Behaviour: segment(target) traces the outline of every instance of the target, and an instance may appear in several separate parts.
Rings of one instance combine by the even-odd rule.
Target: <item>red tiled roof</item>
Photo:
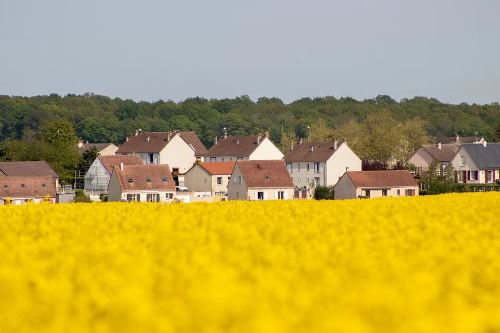
[[[52,197],[56,197],[56,185],[52,176],[37,176],[33,177],[17,176],[6,176],[4,177],[0,177],[0,197],[5,198],[9,197],[12,198],[41,198],[48,195]]]
[[[286,188],[292,188],[294,187],[292,179],[290,176],[286,167],[285,161],[281,160],[248,160],[244,161],[237,161],[236,164],[239,168],[245,181],[246,187],[273,188],[277,187]]]
[[[113,166],[119,166],[121,162],[125,165],[138,165],[143,164],[143,162],[138,156],[134,155],[114,155],[109,156],[99,156],[98,158],[101,162],[110,175],[111,174],[113,170]]]
[[[179,135],[195,152],[195,156],[202,156],[206,151],[206,149],[194,132],[142,132],[128,137],[128,141],[124,142],[118,149],[117,154],[136,153],[158,153],[163,150],[168,143],[174,136]]]
[[[235,164],[234,160],[233,162],[207,162],[199,163],[199,165],[209,173],[212,175],[230,175],[232,172]]]
[[[213,145],[204,156],[208,157],[213,156],[228,156],[247,157],[253,153],[253,152],[258,146],[266,137],[262,135],[259,141],[257,136],[227,136],[226,138],[222,137],[217,139],[217,144]]]
[[[50,166],[46,161],[14,161],[10,162],[0,162],[0,174],[3,174],[7,176],[23,176],[27,177],[38,176],[50,176],[54,178],[60,178],[57,174]]]
[[[124,165],[123,171],[118,167],[114,168],[119,180],[121,187],[123,191],[144,190],[152,190],[175,191],[175,184],[168,165],[152,164],[145,165]]]
[[[349,171],[345,173],[351,180],[356,187],[382,188],[391,187],[399,187],[418,186],[415,180],[411,174],[406,170],[384,170],[380,171]]]
[[[329,159],[342,143],[337,142],[337,145],[333,140],[328,142],[304,142],[300,144],[294,145],[293,149],[285,154],[284,159],[287,162],[321,162],[326,161]]]

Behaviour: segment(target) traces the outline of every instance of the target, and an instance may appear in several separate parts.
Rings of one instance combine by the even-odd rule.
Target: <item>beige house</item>
[[[417,196],[419,192],[418,184],[410,173],[406,170],[383,170],[381,171],[349,171],[344,174],[334,187],[334,199],[341,199],[368,198],[385,197]]]
[[[194,132],[146,132],[136,131],[135,135],[128,137],[125,143],[122,144],[116,153],[118,155],[136,155],[143,160],[145,164],[168,164],[171,168],[174,179],[177,185],[183,184],[183,174],[188,171],[196,161],[203,161],[203,156],[206,152],[206,148]]]
[[[96,158],[89,168],[84,177],[84,189],[87,191],[106,192],[108,187],[109,181],[113,170],[113,166],[120,166],[121,162],[124,165],[140,165],[144,163],[140,158],[134,155],[111,155],[109,156],[100,156]]]
[[[484,184],[494,184],[500,177],[500,143],[488,143],[484,142],[483,144],[463,144],[462,146],[451,163],[454,169],[457,182],[461,183]]]
[[[59,181],[59,176],[46,161],[12,161],[8,162],[0,162],[0,177],[6,176],[29,177],[34,177],[47,176],[51,178],[57,190],[61,189],[60,188]]]
[[[432,164],[436,165],[438,175],[446,176],[446,169],[451,163],[460,148],[460,144],[452,143],[448,144],[436,143],[438,144],[423,145],[418,148],[410,157],[407,162],[415,166],[417,175],[428,172]]]
[[[227,193],[227,188],[229,180],[235,164],[235,162],[200,162],[202,163],[197,163],[184,175],[185,185],[195,195],[225,196]]]
[[[282,200],[293,199],[294,193],[294,186],[291,178],[288,173],[284,160],[249,160],[245,161],[237,161],[233,170],[228,186],[228,200]]]
[[[53,177],[49,176],[2,176],[0,179],[0,205],[10,204],[15,205],[20,205],[28,203],[39,203],[43,202],[56,203],[57,191]]]
[[[90,143],[82,141],[79,141],[77,148],[79,153],[82,154],[86,151],[95,147],[97,150],[99,154],[99,156],[110,156],[115,155],[116,151],[118,150],[118,146],[117,146],[112,143]]]
[[[175,184],[168,165],[149,164],[147,165],[125,165],[122,163],[118,166],[114,166],[108,188],[108,201],[147,202],[157,202],[164,203],[173,201],[175,193]]]
[[[248,136],[228,136],[226,132],[222,138],[216,138],[215,143],[208,151],[205,155],[205,162],[223,162],[245,160],[278,160],[283,158],[283,154],[272,142],[269,138],[268,132],[264,135]]]
[[[308,189],[318,186],[330,186],[335,185],[342,175],[347,171],[361,171],[362,163],[361,159],[351,150],[345,142],[304,142],[300,141],[298,145],[294,145],[289,152],[285,154],[284,159],[286,163],[288,171],[293,180],[294,186],[299,189]]]

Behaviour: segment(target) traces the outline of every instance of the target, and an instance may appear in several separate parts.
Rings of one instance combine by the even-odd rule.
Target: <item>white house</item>
[[[122,163],[125,165],[138,165],[143,164],[143,161],[138,157],[134,155],[116,155],[112,156],[100,156],[96,158],[89,168],[84,177],[84,190],[89,191],[106,192],[108,187],[109,182],[113,169],[113,165],[118,166]]]
[[[173,201],[175,193],[175,184],[168,165],[149,164],[147,165],[127,165],[121,164],[118,166],[114,166],[108,188],[108,201],[147,202],[159,202],[164,203]]]
[[[56,185],[52,176],[0,176],[0,205],[9,204],[16,205],[20,205],[28,203],[38,203],[43,202],[56,203],[56,198],[57,194]]]
[[[145,164],[168,164],[172,171],[176,184],[183,183],[183,174],[189,170],[196,161],[203,161],[203,156],[206,152],[206,148],[194,132],[146,132],[136,131],[135,135],[128,137],[125,143],[122,144],[116,153],[118,155],[136,155],[143,160]]]
[[[233,170],[228,186],[228,200],[282,200],[293,199],[294,193],[294,188],[292,180],[288,173],[284,160],[248,160],[244,161],[237,161]]]
[[[96,148],[97,152],[99,153],[99,156],[110,156],[115,155],[116,151],[118,150],[118,146],[117,146],[112,143],[90,143],[82,141],[79,141],[78,146],[77,144],[78,151],[81,155],[82,154],[87,150],[94,148]]]
[[[293,180],[294,186],[301,189],[307,189],[317,186],[331,186],[335,185],[342,175],[347,171],[361,171],[362,167],[362,161],[348,146],[346,142],[304,142],[301,140],[298,145],[294,145],[289,152],[285,154],[284,159],[286,163],[288,171]]]
[[[283,154],[272,142],[269,138],[268,132],[264,135],[248,136],[228,136],[226,132],[222,138],[216,138],[215,143],[208,151],[205,155],[205,162],[221,162],[245,160],[278,160],[283,158]]]
[[[500,177],[500,143],[488,143],[484,142],[483,144],[463,144],[462,146],[452,161],[452,165],[455,171],[457,182],[462,183],[484,184],[495,183]]]
[[[235,164],[234,160],[233,162],[206,162],[196,163],[184,176],[186,187],[195,194],[208,195],[212,196],[217,195],[223,196],[227,194],[227,188],[229,180]]]
[[[389,197],[412,196],[418,195],[419,191],[418,184],[410,173],[406,170],[383,170],[379,171],[349,171],[344,174],[334,187],[334,199],[374,198],[379,197]]]

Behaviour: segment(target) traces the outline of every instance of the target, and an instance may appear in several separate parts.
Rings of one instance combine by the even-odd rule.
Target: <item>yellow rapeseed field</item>
[[[500,193],[458,194],[428,197],[319,202],[229,202],[213,204],[165,205],[128,203],[12,206],[0,207],[0,332],[372,332],[500,332]]]

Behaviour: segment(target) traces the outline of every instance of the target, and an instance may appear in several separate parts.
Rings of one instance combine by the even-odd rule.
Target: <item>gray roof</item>
[[[479,169],[486,169],[493,168],[497,169],[500,168],[500,143],[489,143],[485,146],[482,144],[463,144],[462,146],[474,162]]]

